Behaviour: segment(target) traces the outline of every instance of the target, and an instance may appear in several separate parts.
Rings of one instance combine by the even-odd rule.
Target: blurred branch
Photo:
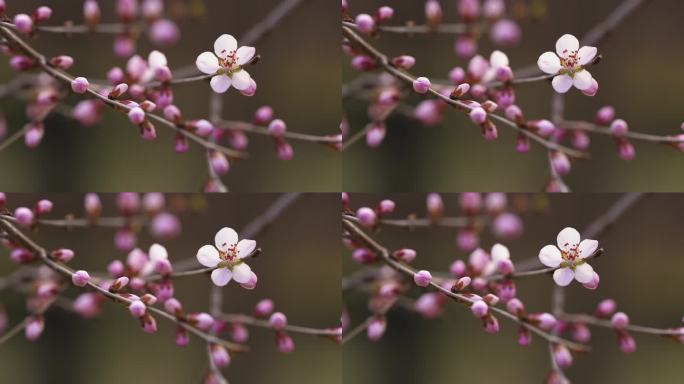
[[[573,130],[578,130],[612,136],[616,136],[611,131],[609,127],[601,126],[589,122],[581,121],[574,121],[562,120],[560,123],[561,127]],[[631,131],[627,131],[623,136],[629,138],[649,142],[667,144],[675,144],[684,143],[684,138],[680,138],[676,136],[662,136],[643,133]]]
[[[219,124],[216,128],[231,131],[239,131],[271,136],[266,127],[259,126],[254,124],[242,121],[219,121]],[[322,136],[299,133],[298,132],[286,131],[281,135],[285,138],[321,144],[340,144],[340,138],[333,135]]]
[[[342,27],[343,34],[349,41],[374,59],[381,69],[390,74],[399,80],[411,86],[416,77],[390,64],[389,60],[386,55],[381,52],[349,27],[349,23],[343,22]],[[550,141],[520,126],[514,122],[502,116],[496,114],[490,113],[488,117],[510,127],[548,149],[558,150],[574,158],[589,158],[588,154],[584,152],[578,151]],[[459,100],[455,100],[442,94],[431,87],[427,93],[464,112],[470,111],[473,107]]]
[[[6,232],[14,242],[20,244],[26,249],[37,255],[42,263],[49,267],[56,272],[65,276],[70,280],[75,272],[69,267],[53,260],[49,257],[47,251],[18,229],[9,221],[0,217],[0,228]],[[153,306],[148,306],[147,310],[176,324],[182,327],[188,331],[203,339],[208,343],[215,343],[220,344],[232,351],[243,351],[248,350],[246,346],[227,341],[205,332],[185,322],[178,319],[174,316]],[[90,281],[85,285],[113,301],[127,306],[131,304],[133,300],[116,293],[111,292]]]
[[[272,328],[269,321],[242,314],[235,314],[221,313],[217,315],[218,319],[231,323],[236,323],[258,327],[271,329]],[[307,335],[320,336],[339,336],[341,332],[337,329],[331,328],[322,329],[288,324],[282,329],[285,331]]]
[[[559,315],[559,319],[566,322],[574,323],[578,323],[601,327],[615,329],[610,320],[598,318],[594,316],[583,314],[573,314],[561,313]],[[668,336],[684,336],[684,331],[677,329],[664,329],[652,327],[630,324],[629,324],[623,329],[634,332],[653,335]]]
[[[49,65],[46,58],[7,28],[0,25],[0,34],[30,58],[46,73],[69,86],[74,77],[68,73],[55,68]],[[206,148],[220,151],[228,156],[238,158],[246,158],[245,153],[228,148],[212,143],[160,116],[151,113],[146,116],[152,120],[165,126]],[[129,111],[132,107],[103,95],[88,87],[85,93],[98,99],[108,106],[119,111]]]
[[[342,219],[342,224],[347,232],[358,241],[366,245],[371,250],[381,257],[381,260],[394,269],[399,272],[413,278],[416,272],[412,267],[407,265],[392,258],[388,250],[358,227],[351,220]],[[586,351],[590,349],[588,346],[570,341],[549,333],[519,318],[500,308],[490,305],[489,309],[498,315],[504,317],[513,322],[522,326],[551,343],[561,344],[575,351]],[[475,300],[462,294],[451,291],[434,282],[430,282],[428,286],[437,291],[462,303],[468,304],[472,304]]]

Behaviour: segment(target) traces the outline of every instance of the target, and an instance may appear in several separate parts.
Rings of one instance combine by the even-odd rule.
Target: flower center
[[[219,256],[221,260],[226,261],[234,261],[237,257],[237,244],[229,246],[228,250],[224,252],[224,251],[219,250]]]
[[[562,250],[561,253],[563,259],[570,262],[574,262],[581,259],[580,258],[578,244],[575,244],[570,246],[569,244],[565,244],[565,248],[568,250]]]
[[[236,51],[230,51],[225,58],[218,58],[220,67],[219,72],[221,74],[232,75],[232,74],[241,70],[241,66],[237,65],[238,58],[236,55]]]
[[[582,65],[579,65],[580,59],[577,51],[567,51],[567,50],[563,52],[565,57],[560,57],[561,64],[567,73],[570,74],[574,73],[582,69]]]

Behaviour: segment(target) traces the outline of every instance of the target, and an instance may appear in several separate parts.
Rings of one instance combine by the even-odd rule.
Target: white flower
[[[158,68],[168,67],[167,57],[159,51],[155,50],[148,55],[147,67],[141,78],[141,82],[144,83],[151,81],[154,78],[155,72]]]
[[[510,68],[509,60],[506,54],[501,51],[496,50],[491,53],[489,62],[489,66],[482,78],[480,83],[487,83],[492,81],[496,79],[498,71],[505,68]]]
[[[211,245],[205,245],[199,249],[196,256],[199,262],[203,265],[210,268],[216,268],[211,274],[211,278],[215,285],[220,286],[224,286],[232,279],[241,284],[247,283],[251,278],[253,273],[250,268],[242,259],[252,254],[256,246],[256,241],[244,239],[238,242],[238,234],[232,228],[224,227],[215,234],[215,247]]]
[[[482,272],[482,276],[489,276],[494,274],[498,272],[503,263],[512,265],[510,258],[510,253],[507,247],[501,244],[495,244],[492,248],[490,254],[491,258],[485,266]]]
[[[223,34],[214,42],[214,53],[208,52],[204,52],[197,57],[196,61],[196,65],[199,70],[206,74],[215,74],[210,81],[211,88],[218,93],[224,93],[232,86],[241,91],[248,89],[251,85],[251,78],[248,72],[241,67],[250,62],[255,54],[255,48],[246,46],[238,48],[236,39],[232,36],[227,34]]]
[[[552,52],[546,52],[541,55],[538,60],[538,65],[541,70],[547,74],[556,75],[552,81],[553,88],[559,93],[566,93],[573,85],[578,89],[584,91],[592,88],[593,83],[593,79],[590,73],[583,67],[594,59],[597,53],[597,47],[585,46],[579,49],[579,41],[574,35],[566,34],[559,38],[556,44],[556,55]]]
[[[594,269],[586,262],[586,258],[594,255],[598,247],[598,241],[587,239],[580,241],[580,234],[575,228],[567,227],[560,231],[557,237],[557,247],[553,245],[547,245],[540,250],[539,257],[540,261],[546,266],[559,269],[554,271],[553,277],[555,282],[560,286],[566,286],[574,279],[583,284],[591,282],[594,277]]]
[[[163,260],[168,260],[168,254],[166,248],[159,244],[155,244],[151,245],[149,250],[148,257],[147,261],[141,270],[140,273],[141,276],[146,276],[152,274],[158,261]]]

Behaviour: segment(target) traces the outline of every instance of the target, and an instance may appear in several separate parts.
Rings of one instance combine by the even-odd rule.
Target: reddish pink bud
[[[424,94],[428,92],[431,86],[431,83],[429,79],[425,77],[419,77],[413,81],[413,88],[415,92],[422,94]]]
[[[634,339],[630,334],[626,333],[623,333],[619,335],[618,344],[619,342],[619,347],[622,352],[626,354],[630,354],[635,352],[636,350],[636,343]]]
[[[19,55],[14,55],[10,60],[10,65],[14,70],[21,71],[25,71],[30,69],[35,66],[35,62],[31,59],[25,56]]]
[[[276,312],[271,315],[269,319],[269,324],[273,329],[278,330],[282,330],[287,324],[287,320],[286,316],[282,313],[280,312]]]
[[[283,332],[276,332],[276,346],[279,352],[284,353],[289,353],[293,352],[295,347],[293,339],[287,334]]]
[[[625,329],[629,324],[629,317],[623,312],[617,312],[612,316],[611,321],[612,326],[617,329]]]
[[[123,263],[119,260],[115,260],[111,262],[110,262],[107,267],[107,272],[113,277],[120,277],[123,273],[125,268]]]
[[[356,16],[355,22],[357,27],[361,32],[369,34],[375,30],[375,21],[371,15],[365,14],[360,14]]]
[[[33,30],[34,25],[33,20],[29,15],[23,14],[18,14],[14,17],[13,22],[18,32],[28,34]]]
[[[392,59],[392,63],[395,67],[407,70],[411,69],[415,64],[416,60],[413,56],[403,55],[402,55]]]
[[[155,318],[148,314],[147,314],[143,317],[142,321],[143,331],[146,333],[155,333],[157,330],[157,326]]]
[[[572,365],[573,359],[571,353],[569,349],[563,345],[558,344],[553,347],[553,357],[557,365],[561,368],[567,368]]]
[[[186,329],[180,326],[179,325],[176,329],[176,337],[175,341],[178,346],[186,346],[189,344],[190,340],[189,335]]]
[[[230,364],[231,358],[227,350],[222,346],[217,344],[213,344],[210,348],[212,361],[218,367],[225,367]]]
[[[33,14],[33,18],[36,24],[38,24],[42,23],[46,21],[51,17],[52,13],[52,9],[46,6],[40,6],[35,10]]]
[[[393,252],[392,256],[396,259],[403,262],[408,263],[409,263],[415,259],[416,255],[416,251],[412,249],[404,248],[400,249]]]
[[[84,287],[89,282],[90,278],[90,277],[87,271],[81,270],[77,270],[72,276],[72,283],[77,286],[80,287]]]
[[[479,300],[474,303],[473,303],[471,307],[471,311],[475,317],[481,318],[487,315],[488,311],[488,305],[483,300]]]
[[[394,210],[396,205],[394,201],[387,199],[383,199],[378,205],[378,213],[381,215],[392,213]]]
[[[62,55],[51,58],[49,62],[51,64],[50,65],[56,68],[64,70],[68,69],[73,65],[74,59],[70,56]]]
[[[443,201],[441,197],[438,193],[430,193],[427,197],[426,202],[427,210],[429,215],[432,219],[436,219],[442,216],[444,209],[444,205]]]
[[[439,1],[435,0],[427,0],[424,8],[425,16],[427,20],[427,24],[433,27],[439,25],[441,22],[443,15],[442,9]]]
[[[255,113],[253,119],[254,124],[259,125],[265,125],[269,123],[273,118],[274,112],[272,107],[268,106],[261,106]]]
[[[286,125],[284,121],[280,119],[276,119],[271,121],[268,127],[268,133],[273,136],[276,137],[281,137],[286,131],[287,130]]]
[[[616,302],[612,299],[604,299],[598,304],[595,312],[596,316],[605,318],[611,316],[615,312],[616,308]]]
[[[28,227],[32,225],[35,217],[33,211],[28,208],[24,207],[19,207],[14,211],[14,216],[18,224],[24,227]]]
[[[25,335],[26,339],[30,341],[34,341],[38,339],[42,333],[44,329],[45,325],[43,317],[39,315],[35,315],[30,318],[25,328]]]
[[[430,283],[432,280],[432,276],[429,271],[423,270],[421,270],[414,274],[414,283],[419,286],[422,287],[426,287],[431,284]]]
[[[367,328],[367,337],[372,341],[376,341],[380,339],[384,334],[386,330],[386,320],[384,316],[375,316],[370,322]]]
[[[270,315],[272,312],[274,308],[274,304],[272,300],[270,299],[263,299],[257,303],[254,310],[254,314],[256,317],[263,318]]]

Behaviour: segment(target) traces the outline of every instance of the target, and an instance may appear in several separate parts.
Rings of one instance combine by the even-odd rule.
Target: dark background
[[[106,301],[101,316],[94,320],[82,320],[76,315],[55,307],[47,313],[45,330],[38,342],[28,342],[21,333],[0,347],[0,370],[3,383],[198,383],[208,370],[205,342],[192,335],[189,346],[182,348],[175,345],[175,326],[165,319],[157,318],[159,330],[156,334],[146,335],[126,310]],[[339,224],[339,195],[303,195],[277,220],[255,239],[264,252],[249,263],[259,279],[256,289],[249,292],[232,282],[224,288],[224,311],[228,313],[249,313],[261,298],[272,297],[277,309],[286,314],[291,324],[322,328],[339,325],[340,307]],[[250,327],[250,352],[233,357],[231,364],[224,372],[231,383],[300,383],[304,382],[341,383],[341,358],[339,346],[328,339],[292,334],[296,351],[288,356],[275,350],[273,331]],[[278,197],[274,194],[233,194],[229,196],[167,195],[167,200],[195,207],[192,211],[180,214],[184,227],[179,238],[160,243],[167,247],[171,262],[195,257],[198,248],[205,244],[212,244],[216,230],[228,225],[239,231]],[[103,272],[107,263],[116,258],[125,259],[125,253],[115,250],[112,243],[113,229],[78,229],[68,232],[60,228],[41,227],[32,237],[47,248],[68,247],[75,249],[76,257],[69,263],[72,267]],[[208,276],[200,275],[175,279],[176,294],[187,311],[208,311],[209,295],[212,284]],[[40,196],[55,201],[54,219],[71,212],[82,217],[82,196],[49,194]],[[12,326],[25,317],[24,295],[10,291],[1,291],[0,301],[5,307]],[[9,195],[9,207],[35,203],[39,195]],[[5,275],[18,268],[7,256],[4,249],[0,258],[0,274]],[[115,214],[113,195],[102,195],[106,216]],[[154,240],[144,230],[138,245],[147,250]],[[64,295],[74,298],[79,291],[72,286]]]
[[[517,343],[517,325],[500,318],[501,333],[494,335],[485,333],[481,325],[467,309],[448,301],[443,316],[435,320],[428,320],[403,310],[389,312],[387,332],[379,342],[371,342],[362,334],[343,346],[344,382],[357,384],[424,383],[466,382],[471,383],[540,383],[550,369],[547,343],[535,335],[530,346],[521,348]],[[648,195],[597,239],[606,252],[591,263],[602,279],[597,290],[589,290],[574,282],[566,290],[566,311],[592,313],[597,303],[604,298],[615,298],[619,310],[627,313],[632,323],[665,328],[681,326],[683,281],[680,277],[684,262],[681,256],[682,240],[681,234],[684,197],[677,195]],[[637,353],[625,355],[619,351],[614,331],[606,328],[592,328],[592,353],[575,357],[575,363],[566,373],[574,383],[680,383],[684,377],[680,362],[684,346],[673,341],[654,336],[633,333],[637,343]],[[526,230],[521,238],[511,241],[495,239],[488,233],[481,240],[482,247],[489,250],[494,243],[500,241],[508,247],[514,262],[535,258],[543,245],[554,244],[558,230],[570,225],[581,231],[598,216],[605,212],[619,196],[614,194],[577,194],[561,196],[509,196],[510,200],[523,198],[537,208],[522,215]],[[467,259],[468,253],[456,250],[454,229],[416,229],[413,233],[401,228],[383,227],[374,237],[390,249],[414,247],[418,255],[412,265],[417,268],[444,272],[456,258]],[[554,284],[550,276],[542,275],[517,280],[518,295],[530,311],[549,311]],[[397,203],[397,211],[391,218],[401,218],[412,212],[424,217],[424,195],[393,194],[387,195],[351,194],[352,208],[376,203],[382,198],[393,198]],[[368,316],[364,294],[353,293],[343,298],[351,316],[352,327]],[[458,216],[457,195],[443,195],[446,208],[445,216]],[[347,252],[343,265],[344,274],[348,275],[359,268]],[[415,287],[407,294],[415,299],[421,291]]]
[[[37,149],[29,150],[21,142],[0,153],[0,178],[3,189],[11,191],[111,191],[132,190],[198,191],[208,176],[204,149],[194,144],[186,155],[175,155],[172,144],[173,135],[167,127],[157,127],[159,139],[151,143],[143,141],[126,117],[106,109],[100,126],[84,128],[72,120],[54,114],[47,119],[44,141]],[[332,7],[322,0],[308,0],[288,16],[272,34],[255,45],[262,61],[248,71],[258,83],[258,91],[254,97],[244,97],[233,89],[224,94],[224,117],[228,120],[250,120],[254,111],[261,105],[271,105],[292,131],[321,135],[337,134],[340,114],[339,93],[338,29],[339,5]],[[229,189],[237,191],[339,191],[341,172],[341,159],[338,153],[316,144],[292,141],[296,156],[289,162],[277,160],[270,136],[250,135],[250,159],[235,165],[224,179]],[[213,50],[214,39],[225,32],[239,38],[281,1],[274,0],[232,1],[205,0],[207,15],[199,20],[180,21],[181,38],[175,46],[163,49],[172,70],[194,63],[198,53]],[[69,72],[91,78],[104,78],[106,71],[113,66],[125,67],[126,61],[115,56],[111,48],[114,35],[76,35],[71,38],[42,32],[31,44],[46,55],[69,54],[76,62]],[[187,118],[207,118],[211,90],[207,82],[196,82],[175,86],[175,101]],[[8,1],[8,14],[31,13],[39,4],[53,7],[53,17],[47,24],[58,25],[67,20],[82,23],[82,1]],[[0,111],[8,117],[10,134],[25,124],[24,103],[10,99],[1,99]],[[101,0],[102,22],[115,22],[114,2]],[[17,75],[3,59],[0,64],[0,82],[5,82]],[[139,39],[138,51],[144,58],[155,47],[143,36]],[[65,103],[73,107],[80,98],[71,95]]]
[[[499,126],[500,139],[493,143],[482,140],[478,129],[463,115],[447,110],[444,125],[427,128],[400,116],[388,120],[387,138],[379,149],[370,149],[361,141],[344,153],[344,186],[346,190],[363,191],[457,191],[468,190],[491,191],[541,191],[549,175],[545,149],[535,144],[526,156],[514,152],[515,134],[509,127]],[[684,84],[684,77],[679,75],[683,64],[684,27],[681,22],[682,2],[673,0],[649,1],[622,23],[615,33],[597,45],[604,58],[603,63],[590,68],[600,87],[597,96],[588,97],[573,89],[566,96],[566,119],[590,121],[601,106],[611,104],[617,109],[617,116],[626,120],[632,130],[655,134],[678,134],[683,119],[680,90]],[[673,149],[635,140],[636,159],[628,163],[618,159],[613,141],[609,136],[592,135],[591,160],[576,163],[566,180],[574,191],[678,191],[684,189],[684,181],[680,176],[684,157]],[[556,40],[564,33],[571,33],[579,37],[605,18],[622,0],[574,0],[570,1],[547,1],[548,15],[542,20],[521,22],[522,39],[519,45],[505,49],[514,70],[534,64],[541,53],[554,49]],[[401,54],[415,55],[417,62],[411,73],[444,79],[452,66],[467,66],[467,61],[455,56],[452,35],[418,35],[408,38],[402,35],[384,34],[372,42],[391,57]],[[539,82],[517,86],[517,100],[528,119],[548,118],[553,91],[550,84]],[[423,2],[369,0],[362,2],[351,2],[350,14],[371,13],[381,4],[395,7],[395,17],[387,24],[400,25],[411,19],[423,24]],[[368,123],[365,102],[347,101],[344,105],[354,133]],[[445,22],[457,22],[456,1],[441,1]],[[343,58],[343,81],[347,82],[356,76],[345,54]],[[486,35],[481,41],[480,52],[487,57],[495,48]],[[413,95],[409,102],[414,106],[421,98]]]

